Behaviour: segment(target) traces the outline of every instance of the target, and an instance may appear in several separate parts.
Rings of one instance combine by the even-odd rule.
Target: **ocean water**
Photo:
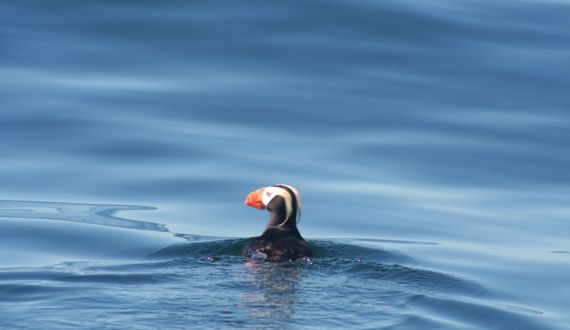
[[[570,317],[570,2],[565,0],[303,1],[5,1],[0,3],[0,329],[171,329],[204,328],[314,329],[327,328],[384,329],[569,329]],[[239,256],[246,238],[262,233],[268,214],[243,206],[243,198],[253,189],[284,182],[299,188],[304,203],[300,229],[316,251],[313,259],[279,264],[250,262]]]

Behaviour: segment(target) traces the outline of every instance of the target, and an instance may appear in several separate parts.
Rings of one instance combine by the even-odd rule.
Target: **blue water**
[[[570,323],[570,42],[570,2],[565,0],[485,1],[163,1],[8,1],[0,5],[0,328],[61,329],[293,328],[498,329],[565,329]],[[300,229],[316,250],[314,259],[280,264],[246,262],[239,254],[246,238],[261,233],[268,215],[243,205],[243,199],[251,190],[278,183],[291,184],[300,190],[304,205]]]

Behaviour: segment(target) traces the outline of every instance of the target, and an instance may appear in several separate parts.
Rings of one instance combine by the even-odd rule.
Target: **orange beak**
[[[252,207],[263,210],[264,208],[265,210],[265,206],[262,202],[262,197],[263,189],[260,189],[255,191],[248,194],[245,200],[245,204]]]

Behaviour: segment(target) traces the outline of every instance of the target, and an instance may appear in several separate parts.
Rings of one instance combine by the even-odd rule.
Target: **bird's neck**
[[[300,239],[303,239],[296,225],[296,214],[292,214],[286,222],[285,220],[286,214],[283,212],[271,212],[269,220],[266,226],[265,230],[272,228],[278,228],[282,230],[289,231]]]
[[[296,219],[291,219],[291,218],[286,221],[285,216],[286,218],[286,214],[282,212],[276,211],[272,211],[274,212],[270,212],[270,216],[268,222],[266,226],[266,229],[272,227],[282,227],[283,229],[287,229],[291,227],[290,224],[291,222],[295,223]]]
[[[291,232],[300,239],[303,239],[296,225],[297,221],[297,211],[296,204],[294,203],[288,219],[287,217],[287,209],[285,201],[282,196],[276,196],[267,206],[267,210],[271,213],[267,224],[265,230],[267,230],[270,228],[277,228],[282,230]]]

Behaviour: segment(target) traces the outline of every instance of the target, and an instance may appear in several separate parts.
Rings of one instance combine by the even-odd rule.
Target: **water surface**
[[[0,317],[2,328],[122,328],[255,327],[262,328],[563,329],[569,324],[570,224],[570,117],[568,113],[570,82],[570,3],[566,1],[398,1],[247,1],[161,1],[140,1],[4,1],[0,6]],[[301,191],[304,206],[301,231],[319,253],[314,259],[278,265],[247,263],[239,254],[245,238],[261,233],[267,215],[242,205],[244,196],[255,188],[277,183],[292,184]]]

